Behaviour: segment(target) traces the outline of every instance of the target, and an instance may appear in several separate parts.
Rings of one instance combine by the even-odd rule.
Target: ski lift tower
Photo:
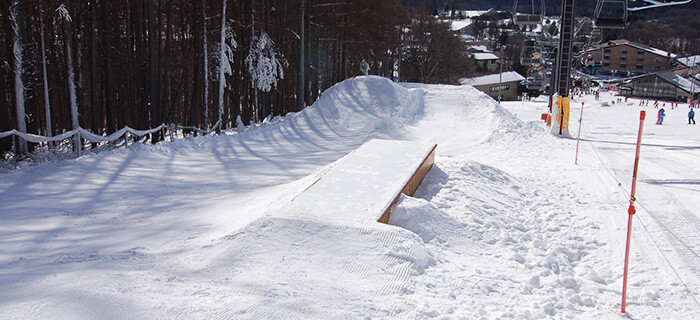
[[[573,42],[575,23],[575,0],[563,0],[562,3],[560,29],[560,39],[558,49],[556,53],[555,68],[554,66],[551,88],[553,94],[550,99],[550,107],[552,119],[552,123],[551,132],[558,135],[568,136],[568,123],[570,104],[569,92],[571,84],[571,74]],[[556,99],[557,108],[553,108],[554,94],[556,94]]]

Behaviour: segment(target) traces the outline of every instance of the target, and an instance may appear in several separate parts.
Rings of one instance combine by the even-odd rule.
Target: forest
[[[7,0],[0,3],[0,133],[12,130],[47,137],[82,128],[96,135],[107,136],[126,126],[142,130],[172,123],[191,131],[228,129],[260,122],[267,118],[298,111],[314,102],[326,88],[349,77],[365,74],[379,75],[399,81],[437,83],[454,83],[474,66],[465,55],[463,45],[446,24],[434,19],[424,5],[414,5],[398,0],[353,0],[335,1],[313,0],[60,0]],[[5,158],[30,152],[46,145],[23,142],[13,134],[0,138],[0,151]],[[90,148],[96,145],[78,139],[71,148]],[[161,134],[155,132],[149,135],[151,143],[163,140]]]

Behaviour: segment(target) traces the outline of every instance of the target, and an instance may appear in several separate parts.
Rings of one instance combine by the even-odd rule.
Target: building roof
[[[451,21],[451,30],[454,31],[458,31],[472,24],[472,19],[467,18],[467,19]]]
[[[690,93],[700,93],[700,84],[685,78],[674,73],[670,71],[658,72],[656,75],[683,90]]]
[[[493,50],[488,42],[484,41],[479,41],[473,40],[475,41],[465,41],[465,44],[470,48],[485,48],[484,52],[493,52]]]
[[[492,52],[488,47],[487,45],[469,45],[469,50],[476,52],[481,52],[488,53]]]
[[[593,51],[598,50],[602,47],[604,48],[623,45],[628,45],[636,48],[642,50],[661,56],[675,58],[677,57],[677,55],[669,52],[646,45],[637,42],[631,41],[624,39],[617,39],[600,44],[586,51]]]
[[[692,81],[681,76],[671,71],[663,71],[644,75],[642,75],[629,79],[633,81],[635,80],[652,76],[656,76],[689,93],[700,93],[700,81]]]
[[[698,66],[700,65],[700,55],[693,55],[695,56],[691,56],[676,58],[677,61],[683,65],[687,67],[691,67]]]
[[[496,73],[477,77],[461,79],[460,83],[464,85],[470,85],[474,86],[495,84],[499,84],[499,73]],[[510,71],[508,72],[504,72],[500,78],[502,83],[511,82],[518,82],[526,79],[515,71]]]
[[[489,53],[478,52],[474,53],[474,59],[478,61],[481,60],[498,60],[499,58],[498,56],[492,53]]]

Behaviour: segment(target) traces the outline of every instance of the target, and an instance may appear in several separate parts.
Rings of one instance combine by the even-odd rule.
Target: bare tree
[[[41,49],[42,69],[43,91],[44,96],[45,118],[45,125],[46,135],[50,137],[52,136],[51,111],[50,98],[49,94],[48,79],[47,69],[45,41],[45,35],[43,13],[43,9],[44,8],[40,7],[40,29]]]
[[[26,133],[25,106],[25,90],[22,77],[24,70],[23,65],[23,52],[20,38],[20,34],[18,18],[18,9],[19,1],[15,0],[10,8],[10,19],[13,31],[14,79],[15,83],[14,87],[15,97],[15,102],[17,122],[17,129],[19,132]],[[27,154],[27,145],[26,141],[19,137],[19,152],[23,154]]]

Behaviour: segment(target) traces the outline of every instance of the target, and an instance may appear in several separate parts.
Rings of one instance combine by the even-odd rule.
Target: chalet
[[[604,72],[621,72],[633,74],[639,74],[669,70],[677,66],[676,55],[671,53],[632,41],[621,39],[607,42],[593,46],[584,52],[584,57],[592,56],[597,68]]]
[[[647,74],[631,78],[622,85],[622,89],[623,94],[636,97],[659,100],[664,100],[687,101],[691,99],[697,99],[700,95],[700,79],[696,78],[686,78],[677,74],[672,71],[664,71],[660,72]]]
[[[500,74],[498,73],[471,78],[467,78],[459,81],[464,85],[470,85],[494,98],[494,99],[498,100],[500,94],[501,100],[518,100],[518,84],[526,79],[516,72],[511,71]]]
[[[493,53],[483,52],[476,52],[470,54],[475,60],[480,69],[484,71],[493,72],[498,71],[499,64],[498,63],[500,58]]]

